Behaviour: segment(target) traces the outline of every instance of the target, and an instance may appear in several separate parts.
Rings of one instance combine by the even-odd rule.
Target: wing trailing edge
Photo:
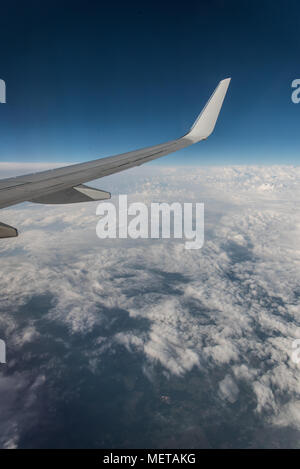
[[[46,194],[36,198],[29,200],[32,202],[43,204],[69,204],[85,202],[94,201],[106,200],[111,198],[111,194],[108,192],[93,188],[81,184],[77,186],[52,193]]]
[[[0,223],[0,238],[5,238],[16,237],[18,236],[18,232],[17,229],[11,226],[7,225],[3,223]]]

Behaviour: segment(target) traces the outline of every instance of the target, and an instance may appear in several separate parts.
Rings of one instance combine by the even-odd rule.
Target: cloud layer
[[[46,432],[42,443],[35,437],[41,415],[52,422],[45,400],[47,396],[54,409],[59,408],[62,399],[71,400],[71,395],[58,396],[68,360],[75,352],[82,371],[101,378],[104,364],[121,351],[135,361],[135,370],[148,381],[153,393],[162,391],[177,396],[174,386],[186,394],[179,411],[187,417],[182,430],[188,441],[178,436],[171,439],[165,429],[154,438],[152,444],[158,446],[162,440],[167,445],[190,444],[196,446],[299,446],[300,425],[298,403],[300,391],[299,366],[291,360],[293,339],[299,338],[300,258],[299,241],[300,227],[299,198],[300,167],[157,168],[151,166],[101,180],[96,185],[115,194],[128,193],[130,201],[205,202],[205,245],[200,251],[186,251],[181,240],[99,240],[96,236],[96,204],[55,207],[24,204],[1,212],[1,221],[17,227],[21,233],[19,239],[1,241],[1,298],[0,337],[6,340],[8,364],[0,369],[1,410],[4,416],[0,430],[0,442],[3,447],[51,445],[51,437]],[[220,436],[217,429],[229,422],[231,436]],[[174,417],[175,396],[168,408],[167,426]],[[23,433],[32,428],[32,440],[26,440]],[[83,381],[73,393],[85,393]],[[151,415],[163,418],[163,411],[153,411]],[[187,399],[191,399],[193,409],[187,410]],[[201,400],[195,397],[196,388]],[[129,445],[135,444],[133,435]],[[262,429],[268,429],[268,438]]]

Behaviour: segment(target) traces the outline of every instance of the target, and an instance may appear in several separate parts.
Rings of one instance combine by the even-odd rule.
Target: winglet
[[[219,82],[217,87],[205,106],[199,115],[189,132],[184,137],[191,139],[194,143],[207,138],[213,131],[220,111],[228,88],[231,78],[227,78]]]

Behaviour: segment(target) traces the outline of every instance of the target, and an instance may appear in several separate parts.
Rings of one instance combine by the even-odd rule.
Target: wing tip
[[[207,138],[213,131],[221,109],[225,97],[232,77],[227,77],[219,82],[216,88],[209,99],[186,136],[186,137],[191,139],[195,143],[199,141]]]

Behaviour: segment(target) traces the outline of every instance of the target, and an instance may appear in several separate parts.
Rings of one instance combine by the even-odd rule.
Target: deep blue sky
[[[245,1],[215,0],[147,2],[111,2],[109,7],[98,1],[19,1],[6,2],[1,5],[0,28],[0,77],[7,82],[7,104],[0,104],[0,161],[82,161],[162,142],[179,136],[186,132],[220,79],[231,76],[232,81],[215,133],[205,142],[159,160],[159,164],[239,164],[300,163],[300,105],[291,103],[291,80],[300,77],[300,4],[296,0],[276,1]]]

